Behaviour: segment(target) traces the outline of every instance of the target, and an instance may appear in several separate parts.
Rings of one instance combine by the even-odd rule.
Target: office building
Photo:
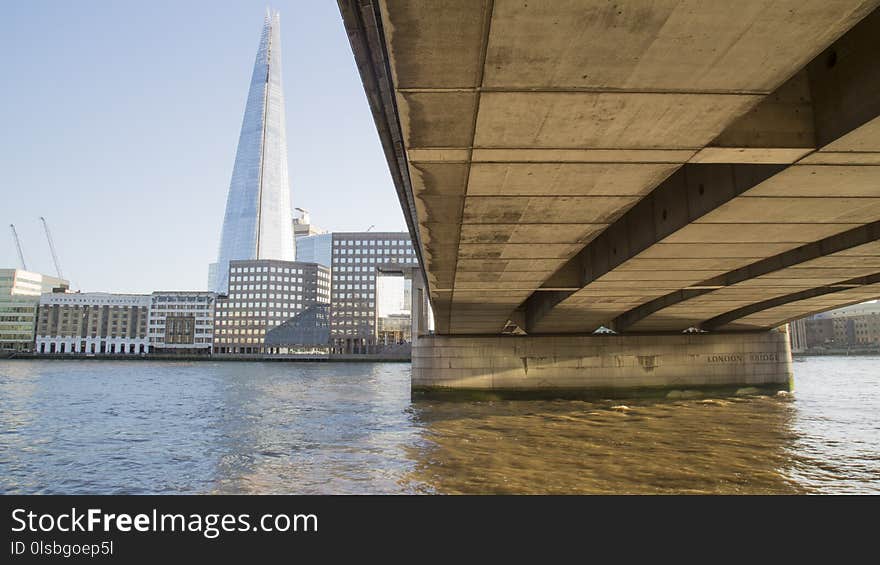
[[[274,352],[263,343],[267,332],[289,320],[315,304],[327,304],[330,300],[330,272],[327,267],[311,263],[270,260],[241,260],[230,262],[228,273],[228,295],[218,297],[215,312],[214,352],[224,354],[261,354]]]
[[[864,345],[880,345],[880,302],[876,301],[852,305],[833,310],[819,316],[832,319],[835,342],[853,346]]]
[[[151,296],[134,294],[84,293],[53,292],[40,296],[36,340],[36,350],[37,354],[122,355],[145,354],[149,351],[147,327]]]
[[[280,30],[280,15],[276,13],[267,13],[254,66],[228,194],[217,262],[209,267],[209,289],[221,293],[226,293],[227,276],[230,260],[265,259],[295,261],[295,251],[288,168],[284,98],[282,88]]]
[[[160,291],[151,293],[150,300],[148,332],[149,352],[156,354],[209,355],[213,353],[214,313],[217,294],[210,292],[182,291]]]
[[[332,278],[331,339],[333,351],[337,353],[367,353],[375,351],[380,344],[378,329],[377,309],[394,313],[394,307],[384,309],[379,307],[379,300],[396,300],[393,296],[382,296],[377,291],[377,279],[385,273],[405,278],[405,271],[417,267],[417,260],[408,232],[340,232],[332,234],[332,256],[331,260]]]
[[[70,285],[66,280],[20,269],[0,269],[0,353],[7,354],[14,352],[31,352],[34,346],[38,304],[43,293],[51,292],[55,289],[66,288]]]
[[[808,351],[812,349],[826,349],[880,346],[880,302],[875,301],[852,305],[810,316],[790,323],[792,334],[792,347],[794,351]]]

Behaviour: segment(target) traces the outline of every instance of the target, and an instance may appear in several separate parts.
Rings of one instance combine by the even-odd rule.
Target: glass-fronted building
[[[293,219],[288,170],[284,99],[282,87],[280,31],[280,15],[276,13],[267,13],[254,66],[228,194],[217,262],[209,267],[209,289],[225,294],[229,262],[233,260],[268,259],[291,261],[296,260],[293,229]]]
[[[296,255],[298,260],[304,262],[311,262],[331,267],[332,257],[332,249],[333,235],[329,233],[324,234],[301,236],[296,239]]]
[[[66,280],[20,269],[0,269],[0,355],[18,352],[28,352],[33,351],[35,340],[35,331],[38,306],[41,294],[51,292],[57,288],[66,288],[70,285]]]

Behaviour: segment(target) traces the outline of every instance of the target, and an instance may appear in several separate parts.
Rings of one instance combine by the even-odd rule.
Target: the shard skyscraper
[[[239,259],[264,259],[295,260],[295,247],[292,223],[291,195],[288,173],[285,109],[282,87],[280,34],[280,14],[267,12],[253,71],[228,194],[217,262],[209,266],[209,289],[223,293],[227,292],[227,276],[229,261]]]

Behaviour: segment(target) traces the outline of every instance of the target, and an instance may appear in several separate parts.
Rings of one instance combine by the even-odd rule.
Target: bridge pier
[[[671,398],[693,397],[706,393],[733,393],[760,390],[789,390],[792,382],[791,352],[787,332],[782,329],[762,332],[644,335],[469,336],[439,335],[421,337],[414,345],[412,353],[412,390],[414,396],[470,393],[492,397],[600,397],[659,396]]]

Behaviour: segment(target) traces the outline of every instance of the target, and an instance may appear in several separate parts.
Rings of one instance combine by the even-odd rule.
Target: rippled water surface
[[[751,493],[880,493],[880,357],[828,357],[795,360],[796,382],[793,395],[665,401],[598,401],[410,402],[408,364],[314,363],[199,363],[79,361],[0,361],[0,493]]]

